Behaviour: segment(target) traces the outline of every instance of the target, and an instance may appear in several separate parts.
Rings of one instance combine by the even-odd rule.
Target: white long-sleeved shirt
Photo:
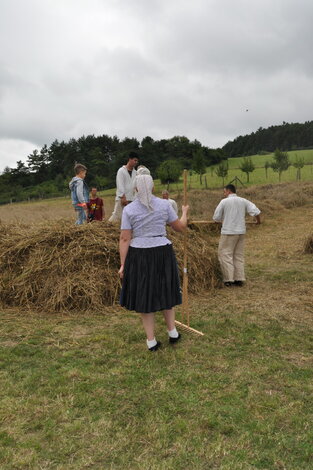
[[[173,208],[176,213],[177,215],[178,213],[178,208],[177,204],[175,200],[169,198],[168,200],[171,204]]]
[[[240,234],[245,234],[246,230],[245,217],[247,212],[251,216],[256,216],[260,214],[260,210],[256,206],[255,204],[246,199],[239,197],[235,194],[229,194],[227,198],[223,199],[216,208],[213,216],[213,220],[217,222],[222,222],[221,234],[229,235]]]
[[[132,170],[132,175],[131,177],[125,165],[118,170],[116,177],[116,200],[118,200],[125,194],[127,201],[133,201],[135,198],[135,178],[137,173],[135,169]]]

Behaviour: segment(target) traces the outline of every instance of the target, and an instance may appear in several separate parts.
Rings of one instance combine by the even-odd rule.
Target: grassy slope
[[[266,221],[263,226],[250,228],[247,240],[247,260],[248,282],[244,288],[216,290],[213,294],[191,299],[192,325],[206,333],[203,339],[185,333],[181,344],[171,349],[166,343],[166,333],[162,320],[158,317],[158,338],[166,344],[157,354],[146,353],[142,329],[137,315],[115,310],[72,316],[47,316],[4,311],[1,316],[1,400],[0,465],[2,470],[23,469],[113,469],[134,470],[203,469],[236,470],[265,469],[307,470],[312,466],[313,451],[312,412],[313,398],[312,283],[313,279],[312,256],[300,254],[305,234],[311,232],[311,207],[291,209]]]
[[[248,185],[275,183],[279,182],[278,174],[271,169],[268,169],[267,176],[264,167],[266,161],[271,162],[273,158],[273,154],[269,154],[267,155],[253,155],[251,158],[256,168],[253,173],[250,174],[250,182]],[[289,158],[291,162],[295,161],[296,156],[303,158],[305,162],[305,166],[301,171],[301,177],[302,181],[311,181],[313,178],[313,165],[310,164],[313,162],[313,150],[304,150],[302,151],[292,151],[288,152]],[[225,178],[225,184],[237,177],[246,185],[247,183],[246,175],[238,168],[243,160],[243,157],[228,159],[229,171],[227,178]],[[211,172],[211,169],[207,168],[206,177],[208,188],[217,188],[222,186],[222,179],[216,176],[215,171]],[[296,169],[292,166],[285,172],[283,172],[281,180],[283,182],[296,181]],[[198,175],[193,175],[191,179],[191,188],[201,188]],[[204,180],[202,186],[205,187]],[[172,185],[174,190],[176,185]]]

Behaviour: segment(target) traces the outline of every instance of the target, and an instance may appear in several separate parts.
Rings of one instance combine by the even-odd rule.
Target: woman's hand
[[[189,205],[183,205],[182,208],[182,214],[181,218],[176,220],[173,222],[169,224],[175,231],[182,232],[186,229],[187,225],[187,216],[189,209]]]
[[[120,269],[119,269],[118,273],[121,279],[123,279],[124,271],[124,265],[121,265]]]

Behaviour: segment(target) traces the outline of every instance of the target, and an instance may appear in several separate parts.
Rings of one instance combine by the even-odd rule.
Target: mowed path
[[[303,253],[303,247],[306,239],[313,231],[313,205],[283,211],[278,216],[265,219],[262,225],[249,227],[246,238],[246,272],[247,282],[243,288],[224,288],[215,290],[212,294],[205,295],[203,301],[209,305],[212,312],[233,312],[233,314],[247,312],[258,317],[259,321],[270,318],[282,319],[291,322],[313,325],[313,255]]]

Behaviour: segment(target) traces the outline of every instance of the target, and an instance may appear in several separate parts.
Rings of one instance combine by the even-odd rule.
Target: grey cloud
[[[3,0],[0,22],[0,41],[5,45],[0,52],[0,140],[0,152],[7,145],[3,139],[32,142],[39,147],[56,139],[62,140],[90,133],[104,133],[142,137],[150,134],[154,139],[183,134],[211,146],[219,146],[238,135],[285,121],[302,121],[311,119],[312,85],[312,53],[311,22],[313,7],[310,1],[280,0],[256,0],[252,2],[247,0],[172,0],[134,0],[127,2],[123,0],[69,0],[62,2],[27,0]],[[25,148],[17,145],[14,150]]]
[[[240,1],[236,2],[220,1],[222,2],[210,2],[215,8],[205,8],[205,2],[197,2],[202,4],[202,8],[194,9],[194,3],[189,3],[187,8],[178,10],[175,17],[168,17],[159,36],[156,46],[156,54],[161,58],[169,63],[175,63],[182,68],[189,67],[202,73],[206,71],[241,74],[242,73],[254,75],[260,74],[264,75],[285,68],[292,68],[312,62],[309,43],[312,47],[311,26],[307,18],[312,18],[313,6],[307,3],[299,18],[299,9],[296,2],[269,1],[257,2]],[[294,16],[295,12],[299,20],[297,24],[301,26],[301,31],[294,27]],[[305,36],[307,39],[306,44],[302,43]]]

